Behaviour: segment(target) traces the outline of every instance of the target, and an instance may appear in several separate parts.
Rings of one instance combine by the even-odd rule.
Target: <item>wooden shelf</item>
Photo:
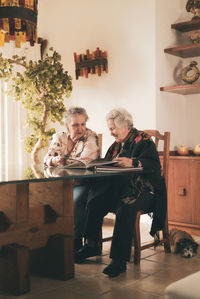
[[[193,44],[164,49],[164,52],[169,54],[183,58],[196,57],[200,56],[200,43],[196,43],[198,44]],[[184,95],[195,94],[199,94],[200,92],[200,83],[196,83],[198,84],[185,84],[172,86],[160,87],[160,91],[171,92]],[[192,20],[185,22],[174,24],[171,25],[171,28],[182,32],[186,32],[191,31],[196,29],[200,29],[200,18],[193,18]]]
[[[200,83],[196,83],[198,84],[190,84],[190,85],[188,84],[172,86],[160,87],[160,91],[171,92],[184,95],[192,94],[196,94],[200,93]]]
[[[183,58],[195,57],[200,56],[200,43],[198,44],[193,44],[182,46],[177,47],[169,48],[164,49],[164,52],[169,54]]]
[[[171,25],[171,28],[182,32],[186,32],[198,29],[200,29],[200,18],[195,18],[197,19],[193,19],[190,21],[174,24]]]

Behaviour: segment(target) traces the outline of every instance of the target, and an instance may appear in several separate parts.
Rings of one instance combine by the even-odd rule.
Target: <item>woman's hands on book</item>
[[[83,165],[84,167],[85,163],[77,159],[69,158],[66,154],[65,156],[61,155],[59,155],[54,157],[53,157],[51,161],[52,162],[51,166],[56,166],[60,167],[65,166],[78,166]]]
[[[133,166],[132,163],[133,162],[131,158],[123,157],[118,157],[112,160],[117,162],[117,166],[127,167],[131,167]]]
[[[62,166],[66,165],[66,157],[64,156],[59,155],[54,157],[53,157],[51,161],[51,166]]]

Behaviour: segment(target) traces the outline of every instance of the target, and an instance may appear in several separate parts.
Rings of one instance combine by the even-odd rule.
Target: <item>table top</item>
[[[42,164],[25,166],[16,164],[17,165],[9,165],[4,169],[0,166],[0,185],[6,184],[27,183],[46,181],[50,181],[72,179],[81,179],[95,177],[104,177],[108,176],[133,174],[133,173],[137,174],[142,172],[139,170],[135,170],[127,172],[124,171],[111,173],[107,172],[106,173],[102,172],[96,172],[95,170],[79,169],[66,169],[55,167],[46,167]]]

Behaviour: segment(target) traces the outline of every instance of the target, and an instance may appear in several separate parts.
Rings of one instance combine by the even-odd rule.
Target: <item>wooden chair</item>
[[[159,150],[158,145],[159,147],[160,141],[163,143],[163,155],[161,156],[162,174],[165,178],[166,188],[168,187],[168,177],[169,161],[170,139],[170,132],[165,132],[164,134],[160,134],[160,132],[156,130],[145,130],[145,132],[149,134],[154,140],[157,149]],[[145,214],[147,214],[142,211],[138,211],[137,213],[136,220],[134,227],[133,239],[134,251],[134,263],[136,264],[140,262],[141,256],[141,251],[148,248],[156,246],[155,245],[155,241],[153,242],[148,243],[144,245],[141,245],[140,232],[140,216]],[[171,252],[169,238],[168,220],[168,216],[166,215],[165,223],[164,227],[162,231],[162,238],[159,242],[165,245],[164,246],[165,252]]]
[[[151,136],[155,143],[157,149],[159,150],[158,146],[160,145],[160,141],[162,141],[163,145],[162,151],[163,153],[161,160],[162,170],[162,175],[163,175],[165,179],[166,187],[168,186],[168,175],[169,161],[170,139],[170,132],[166,132],[163,134],[159,134],[161,133],[157,130],[145,130],[146,134],[147,133]],[[153,247],[155,246],[155,242],[151,242],[147,244],[143,245],[141,245],[140,231],[140,216],[145,214],[147,214],[142,211],[138,211],[136,218],[136,221],[134,227],[133,237],[134,255],[134,263],[136,264],[140,262],[141,256],[141,251],[148,248]],[[164,243],[164,246],[165,252],[170,252],[169,232],[168,225],[168,217],[166,214],[165,225],[162,231],[163,237],[161,241],[160,239],[160,243]],[[102,243],[113,240],[111,236],[104,238],[101,239],[100,246],[102,246]]]
[[[100,159],[102,156],[102,134],[100,133],[96,136],[98,136],[98,144],[100,151]]]

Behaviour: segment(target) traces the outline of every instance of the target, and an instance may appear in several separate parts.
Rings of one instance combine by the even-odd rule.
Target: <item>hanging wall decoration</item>
[[[38,13],[37,8],[38,0],[0,0],[0,46],[3,47],[5,42],[9,42],[11,40],[15,40],[15,47],[20,48],[21,43],[25,43],[26,41],[30,41],[30,45],[33,46],[36,41],[37,44],[37,15]]]
[[[100,77],[103,72],[108,72],[107,52],[103,51],[98,48],[95,49],[97,50],[90,53],[89,49],[86,50],[86,54],[81,54],[77,55],[76,51],[74,54],[75,68],[76,79],[78,80],[79,76],[85,76],[85,78],[88,78],[88,74],[98,74]]]

